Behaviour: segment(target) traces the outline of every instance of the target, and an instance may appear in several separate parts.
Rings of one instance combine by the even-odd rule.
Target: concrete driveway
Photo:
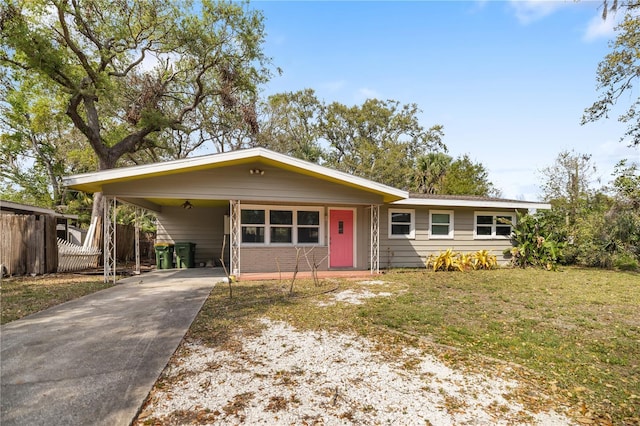
[[[155,382],[179,344],[214,286],[223,276],[222,271],[208,268],[183,270],[162,270],[121,280],[113,287],[57,306],[2,326],[0,330],[0,424],[6,425],[129,425],[132,421]]]

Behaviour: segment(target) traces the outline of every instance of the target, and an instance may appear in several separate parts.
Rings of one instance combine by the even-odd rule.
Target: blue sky
[[[370,98],[388,99],[417,104],[422,111],[420,121],[425,128],[439,123],[444,126],[444,141],[453,157],[466,153],[487,167],[491,179],[506,197],[531,200],[540,199],[540,170],[552,164],[562,150],[574,150],[579,153],[592,154],[603,184],[608,183],[615,163],[624,158],[640,159],[640,152],[618,141],[625,128],[612,117],[609,121],[580,126],[582,111],[597,99],[596,84],[596,66],[609,50],[608,43],[614,37],[612,21],[601,21],[601,1],[563,2],[540,1],[412,2],[369,1],[347,2],[332,1],[318,2],[253,1],[251,7],[263,10],[268,36],[264,51],[283,72],[264,87],[264,95],[313,88],[320,99],[327,103],[335,101],[351,106]]]

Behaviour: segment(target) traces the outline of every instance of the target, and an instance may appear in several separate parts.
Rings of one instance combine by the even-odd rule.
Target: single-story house
[[[347,269],[378,271],[388,267],[424,267],[426,257],[449,248],[465,252],[488,249],[503,260],[503,250],[510,246],[511,227],[499,219],[516,220],[516,212],[532,209],[549,209],[551,205],[544,203],[477,197],[439,196],[415,194],[265,149],[253,148],[243,150],[71,176],[64,179],[66,187],[91,193],[102,191],[109,207],[116,200],[153,211],[157,216],[157,242],[180,243],[195,243],[195,264],[209,263],[220,258],[222,247],[226,247],[225,260],[230,264],[230,273],[293,271],[297,256],[300,270],[309,270],[308,260],[318,262],[320,270]],[[107,226],[110,213],[105,213]]]

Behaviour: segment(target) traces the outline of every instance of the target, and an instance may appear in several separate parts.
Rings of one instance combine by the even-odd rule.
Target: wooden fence
[[[126,225],[116,224],[116,259],[119,261],[131,261],[135,260],[135,227],[132,225]],[[155,259],[154,243],[156,234],[140,232],[139,243],[140,241],[140,257],[142,262],[146,262]]]
[[[58,264],[58,250],[56,238],[56,218],[48,215],[16,215],[0,214],[0,264],[3,265],[9,275],[42,274],[56,272]]]

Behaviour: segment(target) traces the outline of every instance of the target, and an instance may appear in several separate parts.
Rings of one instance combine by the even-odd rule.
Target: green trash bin
[[[195,248],[196,244],[189,242],[175,242],[176,264],[176,268],[195,268]]]
[[[156,257],[156,265],[157,269],[173,269],[173,263],[174,245],[169,243],[157,243],[154,245]]]

